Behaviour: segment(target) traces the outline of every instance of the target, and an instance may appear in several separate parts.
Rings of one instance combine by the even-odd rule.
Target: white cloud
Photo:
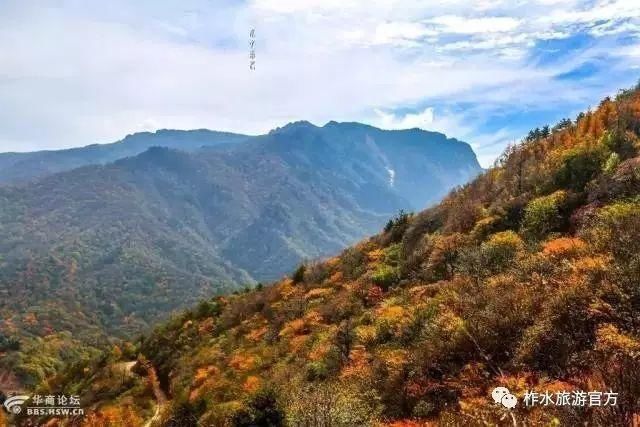
[[[379,118],[379,126],[380,126],[386,129],[407,129],[412,128],[433,129],[434,115],[434,110],[432,107],[428,107],[421,112],[415,113],[410,113],[399,116],[393,113],[385,112],[379,109],[374,110]]]
[[[392,44],[415,41],[426,36],[432,36],[438,33],[430,29],[419,23],[405,22],[392,22],[381,24],[376,28],[373,39],[373,44]]]
[[[623,20],[640,17],[640,8],[636,0],[601,0],[592,5],[586,4],[584,7],[575,9],[566,9],[552,10],[550,13],[539,18],[540,22],[550,22],[556,24],[579,23],[592,23],[615,20]]]
[[[512,105],[522,109],[537,103],[551,104],[568,99],[598,99],[601,95],[577,84],[555,82],[553,77],[600,55],[615,55],[626,63],[637,64],[638,58],[614,45],[591,46],[588,54],[567,56],[549,68],[527,60],[537,41],[564,38],[583,30],[603,38],[636,32],[638,9],[633,2],[618,0],[599,2],[590,9],[585,0],[487,1],[450,0],[426,3],[420,0],[385,0],[374,2],[354,0],[251,0],[247,2],[191,0],[180,2],[141,0],[135,3],[118,0],[105,4],[90,2],[63,3],[60,7],[47,7],[39,2],[8,0],[0,4],[0,151],[74,146],[115,140],[131,132],[156,128],[210,128],[252,133],[263,132],[291,120],[306,119],[320,124],[332,119],[366,121],[386,127],[426,127],[471,141],[500,136],[483,130],[483,122],[439,106],[453,101],[470,105],[485,104],[487,116]],[[256,28],[257,72],[248,71],[248,29]],[[403,115],[393,113],[408,108],[418,111]]]
[[[480,33],[482,34],[500,32],[507,32],[516,29],[520,24],[520,20],[509,17],[495,17],[469,18],[461,16],[449,15],[432,18],[428,21],[440,27],[441,31],[446,33],[463,34],[475,34]]]

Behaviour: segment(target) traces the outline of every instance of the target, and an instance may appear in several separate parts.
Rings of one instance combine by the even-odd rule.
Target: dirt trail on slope
[[[162,389],[159,382],[155,368],[149,361],[146,361],[141,364],[147,370],[147,379],[151,385],[153,394],[156,401],[155,410],[152,416],[144,425],[144,427],[153,427],[161,418],[162,414],[166,407],[168,402],[168,398]],[[121,362],[116,365],[116,367],[128,373],[132,373],[133,367],[139,362],[135,361],[129,361],[127,362]]]
[[[153,416],[145,423],[144,427],[151,427],[157,422],[161,419],[162,414],[166,408],[168,400],[166,395],[160,386],[160,383],[158,379],[156,370],[150,363],[147,367],[148,379],[152,387],[152,389],[156,402],[156,408]]]

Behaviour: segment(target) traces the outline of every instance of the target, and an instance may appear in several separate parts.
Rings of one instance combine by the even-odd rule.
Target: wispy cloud
[[[161,1],[61,2],[55,8],[39,2],[10,0],[0,3],[0,151],[74,146],[115,140],[130,132],[159,128],[211,128],[253,133],[264,132],[289,120],[304,119],[319,123],[331,120],[358,120],[385,127],[418,127],[437,130],[471,142],[486,166],[509,141],[519,138],[530,128],[586,107],[637,79],[630,71],[640,66],[640,7],[635,0],[560,0],[485,1],[451,0],[427,3],[417,0],[384,0],[373,2],[350,0],[251,0],[240,2],[230,0],[169,2]],[[248,70],[248,31],[256,28],[257,71]]]

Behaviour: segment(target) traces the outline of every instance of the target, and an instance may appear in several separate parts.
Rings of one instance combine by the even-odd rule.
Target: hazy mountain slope
[[[166,314],[180,303],[252,281],[249,275],[220,258],[201,232],[206,228],[190,221],[199,219],[185,200],[157,196],[144,187],[140,177],[148,171],[140,166],[162,149],[156,149],[142,155],[134,165],[140,169],[129,169],[126,164],[116,164],[103,167],[87,167],[51,176],[27,187],[1,189],[2,235],[0,250],[3,255],[0,274],[4,297],[0,305],[5,321],[15,317],[7,314],[35,312],[37,321],[31,326],[23,322],[24,327],[39,335],[45,332],[48,326],[56,330],[70,328],[77,332],[82,332],[84,320],[113,330],[138,331],[147,321]],[[160,177],[171,173],[157,161],[151,170]],[[49,306],[73,306],[73,310],[52,310]],[[183,217],[175,216],[178,209],[184,209]],[[175,159],[186,154],[174,152]]]
[[[421,182],[429,191],[418,191],[436,198],[453,185],[462,183],[480,169],[469,146],[438,134],[416,131],[382,131],[356,124],[331,124],[321,128],[299,122],[241,144],[190,152],[154,147],[138,155],[104,165],[93,165],[51,175],[24,185],[0,187],[0,293],[0,311],[3,331],[27,331],[37,336],[66,329],[85,336],[105,329],[110,333],[129,333],[142,330],[147,324],[206,296],[278,276],[294,268],[299,261],[332,253],[378,229],[399,209],[410,209],[430,199],[419,200],[404,182]],[[438,165],[441,150],[459,157],[460,163]],[[421,162],[426,170],[410,174],[405,162]],[[398,169],[393,183],[385,166]],[[402,151],[413,150],[410,158]]]
[[[297,122],[271,132],[270,136],[275,143],[260,145],[263,152],[274,152],[301,168],[324,169],[336,164],[345,163],[351,168],[351,177],[355,184],[361,187],[383,181],[409,201],[414,209],[421,209],[443,197],[449,189],[479,174],[480,168],[471,147],[467,144],[439,133],[415,129],[396,131],[383,130],[359,123],[344,123],[330,122],[320,128],[306,122]],[[238,150],[250,150],[252,146],[260,143],[253,141]]]
[[[535,129],[519,146],[509,149],[496,166],[445,198],[441,203],[414,216],[398,216],[383,232],[324,262],[309,265],[272,286],[209,300],[158,328],[141,344],[139,366],[154,369],[171,402],[162,411],[163,426],[215,425],[247,426],[256,425],[500,425],[507,419],[509,424],[623,426],[635,424],[640,413],[640,287],[640,244],[637,237],[640,232],[640,90],[622,91],[615,100],[605,99],[595,111],[579,115],[577,121],[564,120],[552,129]],[[85,401],[102,409],[84,422],[112,422],[138,416],[142,425],[152,395],[144,387],[124,387],[104,378],[112,365],[128,359],[113,353],[108,361],[88,365],[92,380],[73,371],[56,379],[56,388],[83,387]],[[577,391],[617,392],[617,405],[524,407],[524,391],[554,392]],[[518,405],[512,412],[491,401],[491,389],[504,385],[517,396]],[[102,396],[93,392],[95,382],[101,384]],[[125,395],[138,404],[122,405]]]
[[[419,130],[387,131],[360,124],[331,122],[323,127],[317,127],[307,122],[296,122],[233,149],[230,157],[246,159],[249,168],[256,164],[263,168],[249,174],[257,180],[250,187],[256,189],[271,168],[286,167],[286,182],[274,182],[264,186],[262,210],[243,233],[230,236],[223,248],[224,254],[258,278],[276,278],[278,272],[285,271],[302,258],[308,259],[332,253],[377,230],[399,209],[411,210],[420,209],[445,195],[450,188],[468,181],[481,170],[469,145],[438,133]],[[296,206],[285,201],[295,193],[314,199]],[[282,253],[270,243],[281,238]],[[292,187],[282,192],[279,186],[286,184]],[[256,269],[256,264],[267,266],[268,270]]]
[[[126,157],[137,155],[153,146],[160,146],[190,151],[195,150],[208,146],[216,146],[243,142],[250,138],[249,136],[224,132],[218,132],[203,129],[190,131],[170,130],[161,130],[153,133],[145,132],[129,135],[120,141],[108,144],[95,144],[84,147],[59,150],[51,150],[23,153],[0,153],[0,183],[16,183],[28,181],[54,173],[64,171],[91,164],[105,164]]]

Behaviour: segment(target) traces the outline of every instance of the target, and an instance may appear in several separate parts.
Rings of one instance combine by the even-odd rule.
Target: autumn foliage
[[[157,368],[161,384],[171,393],[172,412],[207,425],[255,425],[268,419],[294,426],[354,426],[499,425],[506,414],[490,402],[490,389],[505,384],[518,393],[530,389],[613,389],[621,394],[616,412],[594,407],[587,412],[554,408],[543,411],[518,408],[512,414],[527,425],[629,425],[640,412],[640,163],[640,90],[622,91],[615,100],[605,99],[598,108],[549,128],[534,131],[519,144],[508,148],[495,166],[467,185],[450,193],[441,204],[414,215],[403,214],[390,221],[384,232],[345,251],[339,258],[297,270],[293,276],[261,289],[209,301],[217,309],[209,313],[186,312],[161,327],[142,342],[141,351]]]

